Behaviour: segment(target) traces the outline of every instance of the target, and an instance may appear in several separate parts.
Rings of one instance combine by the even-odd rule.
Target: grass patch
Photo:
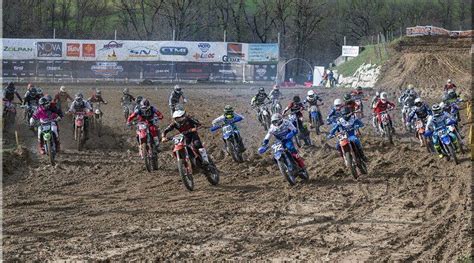
[[[382,65],[388,58],[388,53],[387,51],[389,47],[382,44],[372,45],[365,46],[363,51],[359,53],[359,55],[351,60],[344,63],[336,67],[336,70],[345,77],[352,76],[361,65],[366,64],[373,64]]]

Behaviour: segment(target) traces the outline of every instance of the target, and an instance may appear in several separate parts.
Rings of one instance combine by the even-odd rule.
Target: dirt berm
[[[471,97],[472,89],[472,56],[471,52],[472,38],[423,37],[405,37],[389,47],[390,58],[382,69],[381,76],[375,86],[382,90],[399,91],[404,88],[409,84],[414,84],[416,88],[422,92],[422,95],[430,97],[435,96],[439,97],[442,93],[444,85],[448,79],[452,79],[455,83],[460,91],[467,97]]]

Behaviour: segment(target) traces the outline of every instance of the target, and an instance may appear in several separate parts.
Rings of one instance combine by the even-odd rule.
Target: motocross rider
[[[174,111],[177,110],[176,107],[180,102],[181,97],[183,102],[183,103],[187,103],[187,99],[184,96],[182,89],[179,85],[175,85],[174,88],[169,97],[169,105],[171,112],[172,115]]]
[[[19,100],[22,104],[23,102],[23,100],[18,92],[15,87],[13,82],[9,82],[7,86],[3,89],[3,101],[13,102],[15,95]]]
[[[417,98],[414,102],[414,110],[409,113],[406,125],[409,125],[412,121],[415,118],[423,121],[424,124],[426,124],[426,118],[430,115],[432,115],[432,111],[426,103],[425,104],[421,98]]]
[[[363,151],[363,149],[360,141],[356,134],[356,131],[365,125],[357,118],[355,116],[352,111],[348,107],[344,107],[341,111],[341,116],[336,122],[333,126],[327,137],[328,139],[335,137],[336,132],[347,131],[348,139],[355,144],[360,155],[363,160],[367,162],[368,160]],[[338,139],[336,145],[336,149],[339,153],[342,158],[343,156],[342,150]]]
[[[365,97],[365,96],[362,90],[362,87],[358,86],[358,87],[352,90],[351,93],[352,100],[355,102],[358,101],[360,101],[360,107],[361,108],[357,109],[357,102],[355,105],[355,109],[360,110],[361,114],[362,117],[363,115],[363,100]]]
[[[143,99],[143,97],[141,96],[137,96],[135,99],[135,106],[134,111],[138,110],[139,109],[140,109],[141,102]]]
[[[425,136],[432,136],[432,140],[434,147],[438,154],[438,157],[440,158],[444,157],[441,150],[440,139],[436,131],[436,130],[444,128],[450,123],[455,121],[446,113],[443,110],[438,104],[434,104],[431,109],[433,114],[428,117],[425,130]],[[451,133],[448,133],[457,149],[459,149],[457,139],[455,135]]]
[[[444,87],[444,92],[446,93],[451,90],[454,90],[455,91],[457,87],[456,86],[452,81],[451,79],[448,79],[447,82]]]
[[[374,109],[376,104],[380,98],[380,94],[379,91],[376,91],[375,96],[372,98],[371,103],[371,107],[372,111]],[[372,124],[375,129],[377,129],[377,121],[376,116],[373,112],[372,115]]]
[[[323,120],[321,112],[319,108],[319,106],[324,104],[322,99],[312,90],[309,90],[305,99],[303,102],[304,105],[308,105],[308,109],[312,106],[316,106],[319,113],[319,121],[322,125],[323,124]],[[311,120],[311,114],[309,111],[308,115],[310,120]],[[320,102],[322,103],[317,103]]]
[[[56,107],[51,107],[51,103],[46,97],[42,97],[39,101],[39,106],[33,114],[30,120],[30,127],[33,127],[37,121],[45,121],[54,120],[55,125],[51,125],[51,129],[55,135],[56,149],[58,153],[60,149],[59,132],[57,125],[57,123],[63,116],[62,112]],[[42,129],[40,124],[38,127],[38,147],[41,154],[45,154],[44,147],[44,142],[41,136]]]
[[[124,88],[122,92],[123,94],[120,100],[121,104],[121,105],[124,109],[124,114],[126,111],[125,107],[126,108],[127,108],[129,113],[133,110],[132,107],[133,102],[135,101],[135,97],[129,93],[129,89],[128,88]],[[140,105],[138,104],[136,104],[135,107],[135,108]]]
[[[149,125],[150,132],[153,138],[154,144],[158,147],[160,142],[159,137],[159,130],[157,118],[162,121],[164,115],[156,108],[151,105],[148,99],[143,99],[140,104],[140,108],[135,110],[127,119],[127,126],[131,126],[133,120],[137,117],[138,121],[147,122]],[[137,139],[138,141],[138,136]]]
[[[290,111],[290,114],[295,114],[297,118],[296,119],[298,123],[297,124],[300,129],[300,131],[303,127],[303,120],[302,122],[303,116],[302,112],[305,108],[305,107],[301,100],[299,96],[294,96],[292,102],[284,109],[283,114],[284,116],[286,113],[286,112]],[[296,123],[293,124],[296,126]]]
[[[233,106],[227,105],[224,108],[224,114],[213,120],[212,123],[211,131],[213,132],[217,130],[225,125],[231,125],[235,128],[234,129],[238,131],[237,135],[238,133],[237,139],[239,144],[242,151],[245,151],[246,149],[243,143],[243,141],[240,135],[240,132],[238,128],[235,124],[236,123],[241,121],[245,118],[244,117],[234,112]]]
[[[271,120],[271,125],[263,141],[262,146],[258,150],[259,154],[263,154],[266,150],[270,139],[272,135],[284,145],[284,146],[291,154],[300,168],[300,170],[304,170],[305,166],[304,159],[299,155],[297,150],[294,145],[292,139],[298,132],[295,126],[288,120],[283,118],[281,114],[277,113],[272,115]]]
[[[376,115],[380,130],[384,129],[381,126],[382,121],[380,112],[381,113],[390,109],[395,108],[395,104],[387,100],[387,96],[388,97],[386,92],[381,92],[380,97],[380,98],[377,103],[376,103],[374,108],[373,111]],[[393,124],[391,118],[389,119],[392,129],[393,133],[394,131],[394,129]]]
[[[185,136],[186,144],[189,145],[193,145],[199,152],[201,157],[205,164],[209,163],[206,150],[203,146],[200,138],[197,132],[197,130],[201,125],[199,121],[193,117],[187,114],[185,110],[176,110],[173,114],[173,122],[167,126],[164,130],[162,134],[162,141],[164,142],[168,140],[166,134],[175,129],[177,130]]]
[[[92,108],[89,102],[84,100],[83,94],[81,93],[77,93],[73,102],[72,102],[68,111],[68,113],[85,112],[86,114],[84,117],[84,135],[85,139],[88,139],[88,130],[89,122],[88,115],[92,115]],[[73,131],[74,129],[74,123],[73,121]]]
[[[328,114],[328,115],[326,120],[328,125],[330,125],[336,122],[339,117],[341,117],[340,112],[341,114],[341,109],[344,107],[343,103],[341,99],[338,98],[334,100],[333,106]]]
[[[68,108],[67,107],[67,101],[73,101],[73,98],[66,92],[65,87],[66,86],[61,86],[59,91],[55,96],[53,102],[59,104],[59,106],[63,112],[66,112]]]
[[[257,116],[260,123],[262,123],[262,120],[260,114],[260,106],[264,105],[266,102],[266,100],[270,100],[263,87],[260,87],[257,94],[253,97],[252,98],[251,102],[251,106],[255,108],[257,112]]]
[[[280,90],[279,91],[279,86],[275,84],[273,87],[272,91],[268,94],[269,97],[273,104],[274,103],[282,99],[283,97],[283,96]]]

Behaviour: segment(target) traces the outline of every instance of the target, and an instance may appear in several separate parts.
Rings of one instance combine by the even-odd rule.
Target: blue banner
[[[279,49],[278,44],[271,43],[273,44],[249,44],[248,49],[248,63],[278,63],[279,53]]]

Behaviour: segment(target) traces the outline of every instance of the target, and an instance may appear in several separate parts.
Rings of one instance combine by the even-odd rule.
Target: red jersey
[[[373,111],[378,115],[382,112],[388,110],[390,108],[395,108],[395,104],[387,100],[386,99],[384,103],[380,98],[375,105]]]

